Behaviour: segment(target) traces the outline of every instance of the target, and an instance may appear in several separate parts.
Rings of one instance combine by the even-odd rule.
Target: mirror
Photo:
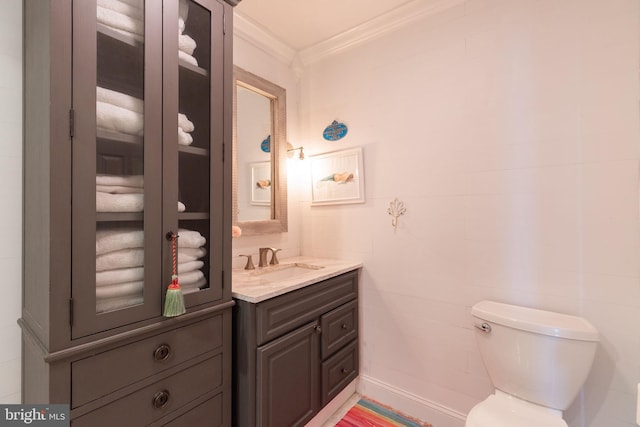
[[[283,232],[287,232],[287,206],[286,163],[287,144],[286,139],[286,90],[264,79],[234,65],[233,124],[233,193],[232,197],[233,223],[241,228],[244,236]]]

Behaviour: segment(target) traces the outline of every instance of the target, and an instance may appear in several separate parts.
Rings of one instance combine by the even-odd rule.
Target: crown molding
[[[397,8],[383,15],[373,19],[324,41],[298,52],[301,62],[306,66],[323,59],[392,32],[413,22],[457,5],[463,3],[465,0],[415,0]]]
[[[250,43],[288,65],[300,64],[304,67],[394,31],[413,22],[455,6],[464,2],[466,0],[414,0],[389,12],[308,48],[296,51],[256,22],[236,11],[234,18],[234,34]]]
[[[234,13],[234,35],[248,42],[286,64],[291,65],[297,54],[297,52],[259,24],[235,10]]]

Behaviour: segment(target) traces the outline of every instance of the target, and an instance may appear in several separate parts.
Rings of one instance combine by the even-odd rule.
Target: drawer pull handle
[[[170,395],[168,391],[167,390],[163,390],[156,393],[153,398],[153,405],[156,409],[160,409],[165,407],[168,404]]]
[[[347,374],[349,372],[346,368],[342,368],[341,371],[342,374]]]
[[[317,334],[321,334],[322,332],[321,326],[317,325],[315,325],[314,328]]]
[[[154,354],[154,359],[157,361],[162,361],[167,360],[170,356],[171,352],[171,348],[170,346],[166,344],[162,344],[155,349]]]
[[[342,329],[345,330],[347,329],[347,326],[344,322],[341,326]]]

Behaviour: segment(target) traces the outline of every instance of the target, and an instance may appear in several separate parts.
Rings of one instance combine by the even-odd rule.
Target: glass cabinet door
[[[153,1],[135,0],[112,2],[97,0],[84,0],[73,2],[73,108],[69,119],[73,121],[72,150],[73,163],[72,240],[72,337],[77,338],[161,315],[162,254],[162,9],[153,5]]]
[[[216,34],[223,32],[223,6],[216,1],[198,0],[164,0],[165,15],[164,76],[164,131],[165,139],[164,169],[177,178],[170,181],[165,180],[165,228],[178,233],[177,272],[187,307],[222,299],[222,262],[223,232],[221,228],[223,211],[222,181],[223,177],[222,146],[223,131],[222,126],[223,95],[222,91],[223,47]],[[165,278],[171,278],[170,247],[168,241],[165,245]],[[177,81],[177,86],[171,83]]]

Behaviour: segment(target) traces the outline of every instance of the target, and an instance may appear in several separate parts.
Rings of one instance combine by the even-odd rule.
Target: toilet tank
[[[477,342],[486,368],[495,388],[504,392],[534,403],[563,411],[572,403],[583,385],[591,368],[599,339],[597,330],[585,319],[576,316],[489,301],[483,301],[474,305],[471,310]],[[489,325],[483,329],[483,324]]]

